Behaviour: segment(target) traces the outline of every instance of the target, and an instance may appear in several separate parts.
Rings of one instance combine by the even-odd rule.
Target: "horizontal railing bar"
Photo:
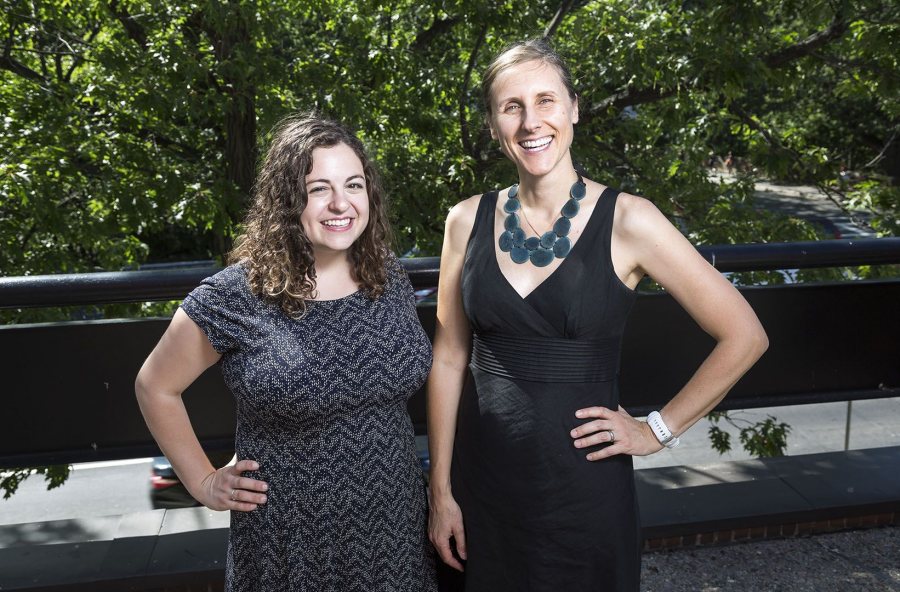
[[[697,247],[699,251],[714,267],[723,272],[759,271],[789,269],[800,269],[900,263],[900,238],[878,238],[874,239],[850,239],[778,243],[743,244],[708,246]]]
[[[180,300],[204,278],[219,270],[216,266],[180,270],[105,272],[77,274],[61,274],[0,278],[0,308],[27,308],[176,300]],[[880,238],[778,243],[701,246],[697,250],[721,272],[760,270],[795,269],[900,263],[900,238]],[[437,285],[440,257],[424,257],[402,259],[415,289],[433,287]]]

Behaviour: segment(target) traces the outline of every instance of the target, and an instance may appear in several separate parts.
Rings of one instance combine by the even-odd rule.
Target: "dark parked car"
[[[177,476],[166,456],[154,457],[152,462],[150,495],[152,507],[156,509],[170,509],[196,506],[201,505],[188,492]],[[228,463],[233,456],[233,452],[210,453],[210,459],[214,466],[223,466]]]
[[[188,492],[178,478],[166,457],[153,457],[152,467],[150,496],[153,509],[166,509],[196,506],[200,505]]]

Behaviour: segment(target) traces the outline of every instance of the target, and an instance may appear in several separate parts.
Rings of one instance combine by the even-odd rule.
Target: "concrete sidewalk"
[[[637,484],[645,546],[644,590],[714,591],[719,590],[891,590],[900,564],[900,529],[896,528],[900,507],[900,446],[692,466],[662,467],[638,471]],[[0,526],[0,590],[161,590],[186,592],[198,589],[220,590],[222,585],[229,515],[204,508],[186,508],[97,517]],[[840,586],[799,588],[789,582],[811,583],[817,573]],[[805,536],[805,533],[830,533],[843,531],[829,544],[830,535]],[[854,533],[843,529],[892,524]],[[856,582],[870,583],[881,587],[857,587]]]
[[[855,401],[851,404],[840,402],[774,407],[731,412],[743,426],[771,416],[790,425],[786,452],[787,456],[843,451],[847,443],[849,451],[888,446],[900,446],[900,398]],[[737,429],[725,423],[718,426],[731,435],[732,451],[722,455],[712,449],[708,436],[710,422],[704,417],[681,437],[681,446],[673,450],[664,450],[650,456],[633,458],[635,469],[641,469],[680,465],[691,466],[703,464],[749,460],[754,458],[742,449]],[[847,434],[849,413],[850,430]]]
[[[720,547],[703,547],[647,552],[643,556],[641,592],[782,592],[833,592],[856,591],[889,592],[900,591],[900,527],[887,527],[785,539],[732,544]]]

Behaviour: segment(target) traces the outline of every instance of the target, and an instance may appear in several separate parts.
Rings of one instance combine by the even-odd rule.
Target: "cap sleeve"
[[[247,332],[249,316],[252,312],[249,305],[249,289],[243,269],[237,265],[233,265],[202,281],[200,285],[187,295],[181,304],[182,310],[203,330],[213,347],[218,353],[223,354],[238,348]]]
[[[406,270],[401,263],[399,258],[392,252],[388,254],[385,264],[387,270],[388,280],[403,297],[415,304],[415,296],[413,288]]]

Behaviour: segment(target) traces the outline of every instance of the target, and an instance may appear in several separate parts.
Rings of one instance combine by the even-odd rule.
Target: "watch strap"
[[[680,442],[679,438],[672,433],[666,425],[658,411],[652,411],[647,417],[647,422],[658,441],[666,448],[675,448]]]

